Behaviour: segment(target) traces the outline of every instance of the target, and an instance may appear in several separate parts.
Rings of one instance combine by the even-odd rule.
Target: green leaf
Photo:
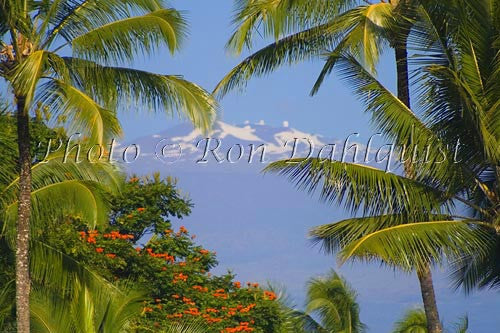
[[[484,251],[489,239],[485,228],[475,225],[475,221],[431,221],[399,225],[387,228],[371,233],[348,245],[338,254],[342,263],[350,259],[368,260],[376,258],[391,266],[399,267],[404,270],[411,271],[419,267],[423,267],[433,262],[441,263],[445,257],[451,259]]]
[[[307,292],[307,302],[306,309],[307,313],[312,313],[318,315],[324,331],[331,332],[345,332],[360,333],[365,331],[366,327],[360,320],[359,307],[356,298],[357,296],[355,292],[344,279],[332,270],[327,276],[313,279],[309,281]]]
[[[420,309],[411,309],[406,311],[403,318],[397,321],[394,326],[392,333],[428,333],[427,326],[427,319],[424,310],[419,308]]]
[[[277,41],[252,54],[235,67],[219,82],[213,92],[220,97],[224,96],[231,90],[245,86],[250,78],[263,76],[272,72],[282,65],[290,65],[316,57],[323,53],[326,49],[334,45],[336,28],[336,23],[326,23],[291,35]]]
[[[337,202],[353,212],[361,210],[364,215],[378,215],[404,213],[422,216],[447,208],[442,206],[448,199],[439,191],[419,182],[393,174],[368,166],[351,163],[312,158],[280,161],[272,163],[265,168],[265,172],[275,172],[287,177],[300,189],[311,193],[319,189],[321,199],[330,202]],[[448,206],[452,203],[448,202]]]
[[[156,50],[160,45],[166,45],[172,54],[179,48],[181,41],[185,34],[185,22],[178,12],[172,9],[161,9],[142,16],[127,18],[103,25],[75,38],[72,42],[74,55],[99,62],[108,63],[115,61],[132,61],[137,55],[148,54]]]
[[[419,222],[415,215],[401,214],[395,214],[393,215],[371,216],[355,218],[351,218],[328,224],[318,226],[311,229],[309,233],[315,243],[320,243],[323,250],[327,253],[336,253],[345,247],[363,237],[384,229],[400,225],[415,222]],[[450,217],[439,215],[431,215],[427,217],[429,221],[439,221]]]
[[[89,142],[92,144],[99,144],[103,145],[108,143],[110,139],[119,137],[122,133],[120,125],[115,111],[104,108],[98,104],[88,95],[84,92],[67,83],[60,80],[50,80],[40,88],[41,92],[37,99],[45,106],[49,108],[54,116],[60,115],[65,117],[69,124],[69,131],[72,133],[82,133],[89,136]]]
[[[138,107],[156,111],[162,110],[168,113],[186,117],[196,126],[206,131],[210,128],[217,112],[218,105],[212,96],[198,85],[184,79],[180,76],[155,74],[144,71],[119,67],[113,67],[101,66],[95,63],[74,58],[66,58],[67,66],[71,69],[74,81],[83,87],[103,105],[111,109],[119,107],[130,107],[132,101]]]

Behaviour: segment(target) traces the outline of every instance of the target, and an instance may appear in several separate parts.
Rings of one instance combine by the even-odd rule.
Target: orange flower
[[[110,258],[115,258],[116,256],[116,254],[109,253],[105,255]]]
[[[145,208],[141,207],[137,208],[137,211],[140,212],[140,213],[145,211]]]
[[[237,281],[233,283],[235,288],[239,289],[240,287],[241,289],[241,282]]]
[[[269,300],[275,300],[277,297],[275,293],[273,292],[268,291],[264,291],[264,298],[268,299]]]
[[[104,249],[100,247],[99,247],[95,249],[97,253],[101,253],[104,252]]]
[[[179,233],[183,234],[187,234],[188,233],[187,229],[183,226],[181,226],[179,230]]]

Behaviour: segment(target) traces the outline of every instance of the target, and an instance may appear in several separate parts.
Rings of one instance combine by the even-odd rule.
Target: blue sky
[[[268,202],[273,199],[270,193],[249,193],[240,191],[248,185],[245,179],[228,193],[217,193],[217,185],[222,179],[198,181],[195,174],[189,178],[179,179],[181,188],[198,188],[201,193],[193,196],[195,207],[189,222],[208,220],[206,224],[193,226],[199,237],[200,242],[219,252],[222,270],[230,266],[243,278],[254,279],[275,278],[287,283],[298,305],[302,305],[304,290],[304,281],[315,274],[326,273],[330,267],[336,267],[333,259],[319,255],[310,257],[311,251],[305,237],[308,228],[318,221],[326,223],[346,216],[340,209],[334,210],[321,204],[302,193],[292,193],[293,187],[281,180],[272,180],[274,186],[280,194],[287,193],[287,198],[293,198],[293,202],[281,202],[279,207],[274,210]],[[263,120],[269,125],[280,126],[285,119],[292,126],[308,133],[321,134],[332,139],[342,139],[354,132],[360,132],[364,138],[376,132],[369,124],[369,117],[363,113],[363,108],[344,84],[334,79],[328,79],[316,97],[309,97],[309,92],[323,64],[317,62],[297,65],[291,68],[284,68],[265,78],[252,80],[243,92],[230,94],[221,101],[221,117],[226,123],[241,124],[247,120],[253,123]],[[180,52],[173,57],[164,49],[157,56],[139,61],[133,66],[163,74],[181,74],[209,90],[213,89],[219,80],[246,55],[235,57],[225,50],[224,46],[232,31],[231,20],[233,0],[207,1],[185,1],[170,1],[176,9],[186,10],[190,26],[190,37]],[[341,271],[359,292],[363,319],[369,326],[372,332],[386,332],[407,307],[420,303],[417,278],[381,269],[376,264],[347,266]],[[479,293],[469,298],[448,288],[449,281],[445,272],[436,272],[436,283],[438,298],[444,320],[448,323],[467,313],[471,314],[472,332],[495,332],[491,324],[499,305],[494,293]],[[181,122],[163,114],[150,115],[120,114],[126,141],[164,131]],[[243,207],[252,206],[255,195],[267,198],[260,201],[266,210],[247,216],[234,216],[215,205],[213,200],[219,203],[231,196]],[[237,235],[246,226],[255,222],[250,217],[259,219],[262,235],[244,234],[247,239],[240,244],[217,238],[218,230],[229,230],[230,235]],[[382,59],[378,71],[380,80],[391,89],[395,88],[395,67],[390,50]],[[297,253],[292,253],[292,258],[304,261],[299,265],[292,264],[284,279],[275,265],[286,257],[286,246],[291,242],[303,245],[305,253],[300,253],[300,245],[295,247]],[[296,224],[288,225],[282,220],[280,226],[287,231],[280,235],[264,235],[276,229],[267,229],[261,220],[266,218],[276,220],[289,218]],[[243,253],[246,246],[252,248],[247,257],[235,257],[227,247],[236,247],[234,251]],[[268,41],[260,40],[255,45],[264,46]],[[262,242],[257,245],[249,241],[255,239]],[[260,180],[252,179],[247,182],[254,184]],[[301,205],[308,206],[307,210],[300,209]],[[493,326],[498,327],[499,323],[497,318]],[[309,221],[300,225],[300,219]]]
[[[240,124],[247,120],[254,122],[261,120],[273,125],[280,125],[283,120],[288,120],[291,126],[310,132],[319,133],[332,138],[343,137],[355,131],[362,133],[370,132],[368,117],[363,114],[361,106],[343,83],[333,79],[328,80],[317,96],[310,97],[309,92],[323,65],[319,62],[311,62],[281,69],[267,77],[252,80],[244,91],[231,93],[221,101],[221,115],[224,121],[229,123]],[[216,2],[198,1],[171,1],[177,9],[185,10],[190,23],[190,37],[180,52],[173,57],[164,50],[158,55],[136,63],[136,67],[167,74],[181,74],[211,91],[222,77],[242,59],[244,55],[237,57],[225,49],[225,44],[233,29],[231,25],[232,1],[225,0]],[[162,130],[176,121],[162,114],[145,117],[141,115],[128,114],[121,117],[126,137],[130,139],[152,132]],[[381,80],[391,88],[396,85],[391,52],[388,57],[384,57],[380,66]],[[258,39],[255,46],[265,46],[268,41]]]

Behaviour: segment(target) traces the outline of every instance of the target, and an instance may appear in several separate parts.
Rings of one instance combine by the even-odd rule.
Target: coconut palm
[[[424,309],[416,308],[407,310],[402,318],[395,323],[392,333],[428,333],[426,315]],[[464,315],[458,322],[454,324],[454,328],[453,331],[447,330],[447,332],[467,333],[468,329],[468,317]]]
[[[17,120],[20,183],[17,226],[16,279],[16,298],[20,332],[29,332],[29,281],[28,267],[31,174],[29,119],[34,106],[49,110],[70,128],[89,136],[91,144],[102,143],[121,132],[116,115],[117,107],[133,107],[135,102],[146,108],[157,110],[165,109],[169,114],[176,112],[186,115],[195,125],[205,129],[210,125],[216,106],[210,95],[198,86],[176,75],[164,75],[123,67],[137,56],[149,55],[161,46],[166,46],[172,54],[178,50],[185,35],[186,23],[180,13],[174,9],[164,7],[161,0],[56,0],[52,1],[0,0],[0,76],[6,81],[13,98]]]
[[[233,89],[244,86],[251,77],[267,75],[282,65],[295,63],[326,55],[325,64],[311,92],[313,96],[336,65],[339,54],[347,51],[368,67],[370,72],[374,72],[380,55],[386,46],[392,47],[395,51],[397,75],[397,96],[409,109],[410,97],[407,42],[413,25],[418,21],[425,20],[432,14],[426,11],[431,10],[436,1],[423,1],[431,5],[423,6],[416,0],[393,0],[374,3],[366,1],[333,0],[329,1],[273,0],[256,1],[250,0],[239,0],[234,21],[238,26],[228,43],[228,47],[239,54],[245,46],[251,49],[254,33],[261,31],[265,37],[272,36],[276,41],[249,56],[226,75],[216,87],[215,92],[223,96]],[[433,318],[429,318],[430,323],[437,326],[437,331],[441,331],[430,268],[425,268],[418,274],[427,311]],[[414,174],[408,164],[405,169],[408,175]]]
[[[356,293],[347,282],[347,281],[335,272],[331,271],[328,275],[321,277],[311,279],[308,284],[306,303],[306,312],[296,310],[284,288],[271,285],[267,288],[272,291],[278,296],[277,300],[282,306],[282,311],[281,315],[282,321],[279,332],[322,333],[351,332],[365,332],[366,326],[360,322],[359,313],[359,306],[356,300]],[[319,322],[312,318],[313,315],[319,318]]]
[[[327,331],[323,328],[321,324],[314,320],[311,316],[304,312],[296,309],[296,306],[284,286],[275,284],[268,284],[267,289],[273,292],[277,297],[277,302],[281,305],[280,318],[280,323],[279,327],[275,328],[276,333],[285,333],[289,332],[306,333],[326,333]]]
[[[62,162],[62,155],[49,156],[46,163],[39,163],[31,167],[32,181],[32,189],[30,196],[32,208],[30,231],[36,235],[40,229],[44,227],[46,221],[58,219],[68,215],[78,216],[92,228],[98,224],[106,222],[109,203],[106,194],[119,188],[119,176],[110,164],[104,163],[91,164],[87,163],[78,164],[73,161]],[[89,273],[79,265],[46,244],[39,242],[36,237],[30,240],[31,256],[29,269],[31,277],[37,284],[47,288],[51,287],[62,291],[73,288],[76,283],[74,279],[78,278],[82,285],[87,285],[94,275]],[[20,186],[20,180],[14,167],[16,162],[10,160],[6,160],[0,176],[0,214],[1,226],[0,241],[6,257],[14,257],[15,249],[17,211],[19,203],[18,195]],[[13,306],[11,298],[8,302]]]
[[[247,0],[238,0],[233,22],[237,27],[227,44],[228,48],[239,54],[246,48],[251,49],[255,34],[274,38],[275,42],[253,53],[238,65],[220,81],[215,90],[221,97],[233,89],[244,86],[251,77],[267,75],[283,65],[289,65],[321,56],[328,51],[338,52],[348,50],[360,59],[373,71],[384,48],[388,45],[394,46],[405,41],[395,31],[407,29],[410,21],[399,14],[410,9],[409,1],[395,1],[372,3],[368,1],[344,0],[314,1],[292,0],[265,0],[261,1]],[[312,92],[315,93],[334,64],[328,60]],[[398,63],[406,64],[406,55],[402,57],[398,55]],[[403,72],[407,73],[407,69],[400,67]],[[397,19],[399,24],[394,24]]]
[[[407,310],[402,319],[398,320],[395,324],[392,333],[428,333],[427,326],[427,322],[424,309],[411,309]]]
[[[328,332],[332,333],[337,332],[364,332],[366,328],[364,324],[361,323],[359,314],[360,310],[356,298],[356,293],[343,278],[333,271],[324,277],[312,279],[309,283],[307,295],[307,301],[306,312],[309,314],[317,314],[324,332]]]
[[[385,134],[387,138],[410,151],[420,146],[420,156],[426,155],[426,163],[412,163],[409,177],[391,174],[375,168],[357,164],[313,159],[275,162],[266,169],[286,175],[301,188],[313,191],[319,188],[323,199],[345,205],[355,213],[360,212],[363,216],[315,228],[311,233],[327,252],[338,252],[341,262],[355,258],[365,260],[379,259],[386,264],[408,271],[416,271],[420,279],[429,332],[441,331],[436,309],[429,308],[429,300],[434,298],[430,276],[430,266],[448,259],[455,260],[457,283],[468,289],[474,286],[496,286],[498,282],[498,224],[499,130],[498,122],[499,102],[499,25],[497,12],[500,5],[495,1],[480,1],[472,3],[459,0],[440,7],[441,12],[429,16],[415,27],[415,38],[421,46],[422,55],[416,58],[419,68],[419,104],[423,107],[415,112],[383,86],[353,57],[347,54],[338,55],[336,60],[340,76],[345,78],[365,105],[374,122]],[[431,146],[427,153],[422,153],[422,149]],[[450,25],[442,25],[445,19]]]
[[[424,147],[433,144],[427,163],[412,164],[414,177],[405,177],[362,165],[311,159],[305,161],[279,162],[270,165],[267,169],[287,175],[301,187],[312,191],[320,186],[323,199],[337,202],[356,212],[361,211],[364,216],[316,228],[311,232],[328,252],[340,250],[339,257],[342,262],[351,258],[370,259],[379,258],[386,263],[408,270],[427,271],[430,264],[442,262],[443,255],[458,259],[457,282],[469,289],[474,286],[497,285],[498,281],[496,256],[498,211],[498,164],[498,92],[498,51],[490,49],[499,35],[495,11],[498,5],[490,6],[490,1],[480,1],[473,4],[458,0],[453,6],[447,4],[445,14],[454,13],[459,28],[451,31],[439,25],[445,15],[430,17],[418,27],[418,38],[427,42],[426,53],[417,59],[422,67],[419,73],[421,81],[419,98],[423,107],[420,118],[400,100],[385,88],[351,56],[345,55],[336,59],[340,75],[347,79],[358,95],[365,103],[375,123],[393,141],[402,145],[412,136],[409,146]],[[465,215],[455,207],[456,201],[468,208]],[[482,33],[472,32],[471,26],[482,30]],[[461,148],[452,151],[459,139]],[[436,325],[431,326],[428,331],[436,332]],[[421,284],[427,282],[421,278]]]

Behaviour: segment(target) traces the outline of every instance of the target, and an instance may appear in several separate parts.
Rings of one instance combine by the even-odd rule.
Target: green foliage
[[[32,205],[31,232],[33,237],[30,242],[31,253],[30,272],[33,286],[49,292],[56,297],[68,298],[70,291],[76,287],[91,288],[95,292],[103,292],[111,287],[103,279],[76,261],[41,240],[40,235],[49,227],[68,215],[79,217],[89,227],[94,227],[100,223],[107,222],[109,203],[106,197],[113,191],[118,191],[119,185],[116,176],[116,171],[110,164],[88,163],[77,164],[71,161],[64,163],[60,155],[49,155],[44,163],[38,162],[32,165],[32,188],[31,197]],[[0,137],[4,138],[2,146],[5,150],[5,157],[1,162],[3,172],[0,178],[0,212],[1,218],[0,231],[0,244],[2,251],[0,260],[4,269],[0,275],[1,297],[10,297],[7,302],[1,301],[0,319],[2,330],[8,331],[15,330],[14,317],[15,305],[12,301],[14,290],[12,280],[14,276],[14,244],[19,186],[19,178],[15,169],[15,158],[17,154],[15,147],[15,125],[10,115],[2,115],[1,121],[3,125],[0,130]],[[35,156],[40,148],[35,142],[44,142],[49,138],[57,139],[64,138],[63,131],[52,131],[37,119],[32,119],[31,124],[33,140],[32,151]]]
[[[308,60],[326,57],[325,65],[311,93],[316,93],[327,75],[329,75],[336,63],[336,56],[344,52],[349,52],[374,72],[380,55],[388,44],[393,46],[398,38],[399,32],[409,21],[400,14],[409,6],[403,1],[397,3],[387,2],[374,3],[348,0],[309,1],[299,0],[274,0],[252,1],[237,1],[233,23],[236,27],[227,44],[228,48],[240,54],[245,46],[251,50],[256,31],[260,36],[273,38],[274,42],[250,55],[226,75],[215,88],[215,92],[222,97],[235,88],[244,87],[250,78],[264,76],[284,65],[291,65]]]
[[[230,332],[239,327],[240,331],[274,332],[281,322],[280,306],[273,291],[264,291],[255,284],[249,284],[245,287],[229,273],[221,276],[212,276],[209,271],[217,264],[215,253],[207,250],[194,242],[195,237],[183,226],[174,231],[172,218],[181,218],[190,213],[191,203],[182,196],[171,179],[163,180],[156,176],[143,178],[133,177],[123,186],[121,192],[111,198],[112,206],[109,222],[94,229],[86,227],[83,219],[69,218],[63,223],[57,220],[40,233],[40,240],[53,246],[114,283],[126,280],[133,283],[134,288],[148,290],[148,295],[132,328],[140,332],[157,331],[172,329],[171,325],[197,320],[204,324],[205,332]]]
[[[113,208],[110,224],[118,227],[121,232],[134,235],[134,242],[138,241],[145,233],[149,233],[160,234],[171,227],[171,218],[182,218],[190,213],[192,205],[190,201],[181,196],[175,185],[175,181],[169,177],[164,181],[160,178],[159,174],[154,174],[152,178],[144,180],[140,180],[135,176],[130,177],[133,181],[126,182],[122,194],[114,197],[111,203]]]
[[[356,294],[343,278],[336,273],[332,271],[327,277],[312,279],[309,283],[308,290],[306,312],[318,314],[321,324],[325,331],[332,332],[365,332],[365,325],[361,323],[359,315],[360,310],[356,298]]]
[[[409,43],[419,49],[420,53],[415,56],[417,67],[415,74],[419,79],[415,84],[420,106],[410,109],[374,78],[352,54],[339,52],[333,54],[339,75],[345,79],[364,103],[374,122],[394,144],[411,150],[428,148],[425,161],[405,159],[406,178],[370,167],[347,163],[314,159],[308,160],[274,162],[266,169],[286,176],[300,188],[311,192],[319,188],[322,198],[342,204],[353,212],[361,212],[362,216],[317,228],[311,232],[327,251],[337,251],[342,262],[349,259],[380,260],[384,263],[407,270],[417,269],[431,263],[442,263],[444,258],[453,264],[455,282],[469,290],[475,286],[498,286],[498,212],[499,194],[499,128],[494,120],[500,108],[498,101],[498,50],[491,49],[499,35],[499,26],[495,20],[496,10],[485,1],[474,2],[458,1],[444,7],[430,1],[423,2],[418,11],[419,21],[415,26],[415,37],[410,36]],[[466,206],[466,215],[453,206],[457,201]],[[444,17],[451,18],[445,27],[441,26]],[[484,33],[480,36],[469,27],[475,27]]]
[[[178,10],[164,7],[163,2],[155,0],[101,1],[53,1],[27,2],[19,9],[17,3],[9,0],[1,3],[3,13],[0,32],[0,42],[2,55],[0,59],[0,75],[11,88],[15,96],[26,97],[26,112],[34,112],[36,108],[45,109],[64,120],[65,125],[72,130],[82,132],[95,143],[102,143],[106,139],[120,134],[121,130],[116,114],[118,107],[127,107],[136,102],[156,111],[163,109],[169,114],[185,115],[196,126],[205,130],[209,128],[216,112],[217,106],[212,96],[200,87],[178,76],[156,74],[122,67],[124,62],[131,62],[135,57],[153,53],[163,46],[167,46],[171,53],[178,51],[187,32],[187,22]],[[73,51],[73,57],[61,57],[58,52],[68,46]]]
[[[135,318],[140,310],[144,296],[140,293],[128,290],[126,286],[116,289],[109,288],[106,293],[90,289],[79,285],[72,293],[71,298],[67,299],[58,296],[52,292],[42,289],[35,289],[32,297],[31,314],[32,318],[31,324],[35,332],[96,332],[108,333],[117,332],[130,332],[131,320]]]
[[[406,311],[402,318],[395,323],[393,328],[392,333],[427,333],[427,321],[424,309],[420,308],[416,308],[414,309],[410,309]],[[453,330],[446,330],[446,332],[467,333],[468,331],[468,317],[464,316],[457,321],[453,326]]]
[[[346,280],[332,270],[328,275],[321,277],[311,279],[308,284],[306,302],[306,313],[295,309],[283,288],[279,288],[272,286],[271,288],[277,295],[282,308],[281,310],[283,319],[280,329],[274,332],[285,333],[291,332],[304,333],[362,332],[366,332],[366,326],[360,320],[360,311],[359,306],[356,300],[357,296],[355,291],[350,287]],[[317,321],[312,317],[320,319]]]
[[[394,330],[391,332],[396,333],[427,333],[427,320],[423,309],[410,309],[405,313],[403,318],[395,323]]]

